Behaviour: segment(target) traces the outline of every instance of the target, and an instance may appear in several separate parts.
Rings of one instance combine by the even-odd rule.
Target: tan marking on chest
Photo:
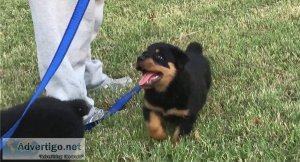
[[[164,109],[160,107],[156,106],[155,106],[151,104],[146,100],[144,102],[145,107],[150,110],[162,113],[163,116],[171,116],[169,115],[173,116],[184,117],[189,115],[189,110],[187,109],[181,110],[183,109],[172,108],[166,111],[164,111]]]
[[[144,102],[144,106],[148,109],[154,111],[162,113],[164,113],[164,112],[163,108],[156,106],[155,106],[151,104],[146,100]]]
[[[171,109],[170,109],[165,112],[164,111],[164,115],[168,116],[169,115],[177,116],[180,117],[184,117],[189,115],[189,110],[187,109],[182,110],[182,109],[173,108]]]

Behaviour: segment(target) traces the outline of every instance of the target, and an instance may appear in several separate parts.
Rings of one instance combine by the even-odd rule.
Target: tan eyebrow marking
[[[159,49],[156,49],[155,52],[156,53],[158,54],[160,51]]]

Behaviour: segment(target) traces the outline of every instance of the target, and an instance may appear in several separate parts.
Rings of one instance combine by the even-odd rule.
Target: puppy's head
[[[164,43],[157,43],[150,45],[147,49],[142,55],[137,58],[136,69],[142,72],[142,77],[139,83],[144,89],[154,89],[159,92],[164,92],[179,71],[184,70],[184,65],[188,62],[188,58],[183,51],[176,47],[172,45]]]

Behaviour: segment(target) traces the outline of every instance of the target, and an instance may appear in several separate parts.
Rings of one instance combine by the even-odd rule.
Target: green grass
[[[187,137],[174,149],[168,140],[161,142],[157,142],[149,138],[145,128],[141,113],[142,99],[142,93],[136,95],[126,107],[127,109],[101,123],[90,133],[86,133],[86,160],[91,161],[300,161],[300,21],[300,1],[258,0],[183,0],[160,0],[146,1],[128,0],[124,1],[108,0],[105,7],[105,19],[98,36],[94,42],[92,49],[94,57],[101,59],[104,63],[106,72],[113,77],[128,75],[133,78],[136,83],[141,75],[135,70],[134,65],[136,58],[149,44],[159,41],[164,41],[185,48],[190,41],[200,41],[204,46],[206,55],[211,62],[213,74],[213,85],[208,101],[201,114],[195,128],[200,134],[199,140]],[[36,60],[36,50],[32,22],[28,2],[21,0],[4,0],[0,5],[0,43],[1,67],[0,71],[1,87],[1,94],[0,107],[4,108],[25,101],[29,99],[39,82]],[[135,85],[117,91],[107,90],[101,90],[90,92],[91,97],[95,98],[97,106],[106,108],[113,104],[116,99]]]

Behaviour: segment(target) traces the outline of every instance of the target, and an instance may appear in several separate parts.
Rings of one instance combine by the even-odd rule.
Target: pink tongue
[[[140,86],[147,84],[147,82],[148,80],[150,84],[150,80],[154,79],[157,75],[156,73],[152,73],[148,72],[148,73],[143,74],[141,80],[139,81],[139,85],[142,85]]]

